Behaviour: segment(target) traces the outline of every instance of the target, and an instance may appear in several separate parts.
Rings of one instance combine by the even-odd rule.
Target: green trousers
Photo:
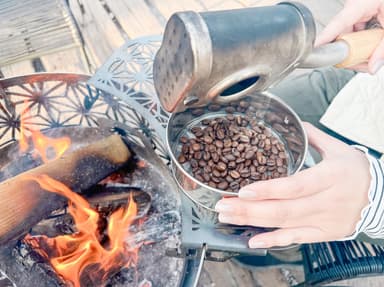
[[[270,90],[275,95],[283,99],[286,103],[292,107],[303,121],[307,121],[331,135],[340,139],[348,143],[354,143],[323,126],[318,122],[325,112],[336,95],[355,74],[353,71],[342,69],[326,68],[324,69],[314,70],[308,73],[297,76],[291,76],[283,81],[275,87]],[[384,239],[374,239],[370,238],[364,234],[361,234],[355,239],[375,244],[384,245]]]

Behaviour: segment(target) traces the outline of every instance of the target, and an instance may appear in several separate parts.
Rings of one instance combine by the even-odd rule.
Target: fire
[[[88,277],[99,284],[106,281],[109,275],[119,270],[123,267],[128,267],[136,265],[138,258],[138,247],[129,245],[126,239],[130,236],[128,229],[135,219],[137,214],[137,206],[132,197],[130,198],[128,207],[119,209],[110,216],[107,230],[109,239],[107,246],[103,246],[100,242],[98,227],[99,214],[93,209],[92,209],[87,201],[79,195],[73,192],[66,186],[62,183],[55,180],[46,175],[26,177],[25,180],[34,180],[45,190],[59,194],[69,199],[69,206],[68,211],[72,215],[77,229],[77,233],[72,235],[65,235],[47,239],[49,247],[55,250],[46,252],[46,254],[55,253],[57,256],[50,258],[50,262],[58,274],[71,283],[76,287],[81,286],[81,276],[85,270]]]
[[[29,108],[26,108],[20,121],[20,133],[19,144],[20,152],[25,152],[29,149],[29,144],[27,134],[28,131],[31,136],[32,143],[35,150],[44,162],[58,158],[70,147],[71,141],[69,137],[53,138],[48,137],[42,134],[39,130],[27,129],[25,120],[29,114]]]

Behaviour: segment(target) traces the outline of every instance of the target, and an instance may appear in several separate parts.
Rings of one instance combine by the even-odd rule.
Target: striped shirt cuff
[[[361,146],[356,146],[354,147],[364,152],[370,164],[370,168],[371,180],[368,195],[369,200],[369,204],[362,210],[361,215],[361,220],[357,223],[355,231],[351,236],[341,239],[344,240],[350,240],[356,238],[357,235],[362,232],[368,236],[372,238],[384,238],[384,192],[383,188],[384,178],[384,163],[369,154],[367,149]]]

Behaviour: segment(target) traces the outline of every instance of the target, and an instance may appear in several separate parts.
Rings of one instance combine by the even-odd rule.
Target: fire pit
[[[3,120],[0,127],[1,164],[0,179],[12,187],[9,199],[12,204],[19,200],[17,196],[26,195],[18,206],[10,206],[15,212],[8,217],[16,222],[9,230],[4,227],[8,221],[3,218],[1,236],[2,246],[0,258],[0,267],[10,286],[90,286],[179,286],[185,260],[166,256],[166,250],[180,248],[180,202],[175,185],[166,166],[154,152],[152,143],[137,130],[138,125],[132,125],[134,110],[113,96],[86,84],[87,76],[68,74],[43,74],[2,80],[0,84],[3,88],[0,102]],[[106,154],[117,152],[117,159],[125,159],[123,150],[116,149],[115,143],[120,141],[123,147],[127,144],[129,152],[124,164],[105,164]],[[92,258],[83,260],[82,256],[74,256],[81,251],[67,252],[73,245],[88,247]],[[48,162],[44,163],[45,156],[58,153],[54,148],[62,144],[70,147],[58,160],[48,158]],[[44,140],[49,140],[40,156],[36,156],[36,150]],[[35,172],[41,170],[61,180],[57,181]],[[94,215],[98,217],[95,222],[82,221],[82,217],[90,218]],[[33,148],[29,147],[20,152],[25,143],[34,142]],[[88,239],[96,236],[96,240],[92,244]],[[98,259],[93,258],[95,251],[99,252]],[[119,241],[122,246],[118,247],[114,243]],[[68,257],[74,257],[74,261],[68,261]],[[113,265],[107,270],[106,263]],[[110,119],[100,123],[101,118]],[[31,180],[24,185],[19,182]],[[74,168],[67,172],[72,163]],[[144,119],[141,127],[146,127]],[[4,183],[1,190],[4,196]],[[130,124],[130,128],[121,124]],[[30,136],[25,137],[23,131]]]

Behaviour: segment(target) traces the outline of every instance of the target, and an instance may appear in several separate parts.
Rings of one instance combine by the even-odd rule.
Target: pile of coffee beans
[[[178,157],[179,163],[185,165],[186,169],[191,171],[195,179],[212,187],[222,190],[236,192],[242,187],[258,180],[264,180],[282,177],[287,175],[287,155],[283,143],[275,136],[271,133],[270,129],[264,126],[262,122],[258,122],[245,115],[236,114],[228,110],[226,115],[204,119],[190,130],[191,136],[182,136],[180,139],[181,147],[181,151]]]

